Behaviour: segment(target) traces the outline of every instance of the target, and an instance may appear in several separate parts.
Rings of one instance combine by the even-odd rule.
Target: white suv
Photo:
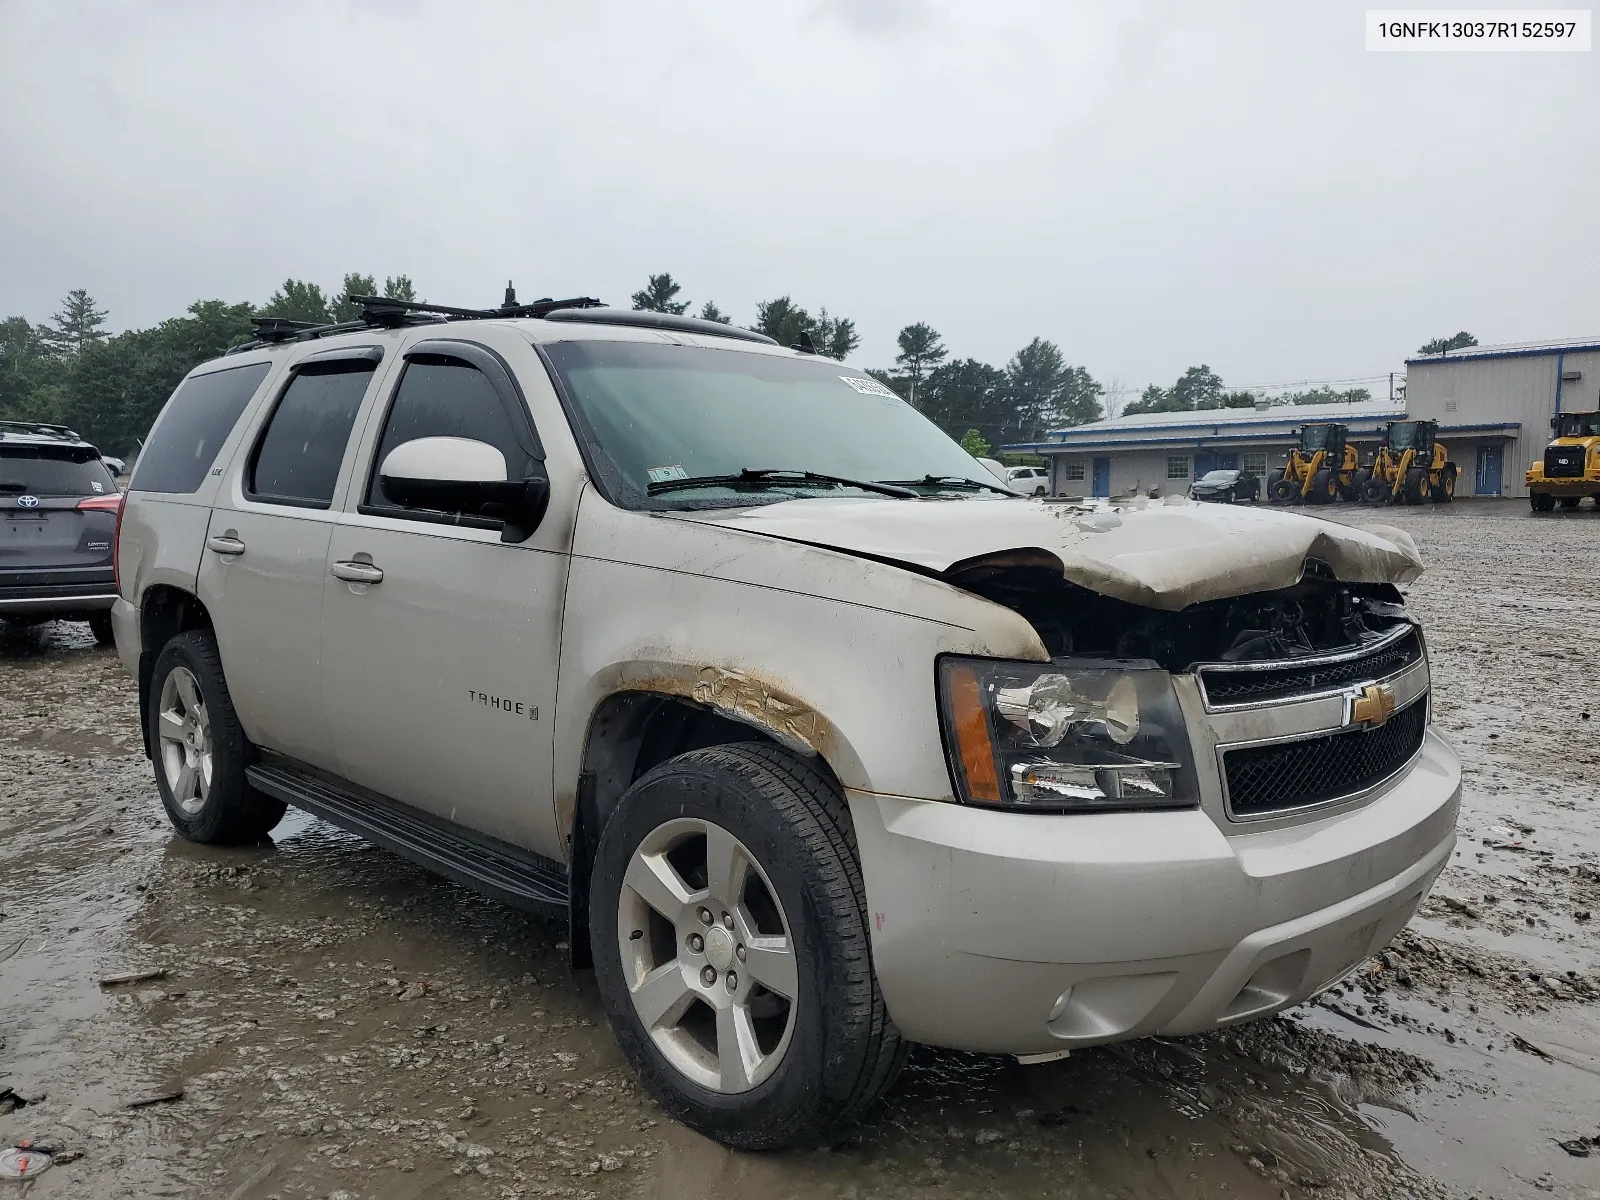
[[[1007,478],[1014,490],[1028,496],[1041,496],[1049,493],[1049,471],[1044,468],[1023,466],[1008,468]]]
[[[892,1080],[909,1041],[1029,1058],[1141,1035],[1193,1033],[1270,1014],[1319,992],[1387,942],[1408,920],[1452,851],[1460,790],[1457,757],[1430,729],[1428,656],[1396,586],[1421,571],[1413,542],[1290,514],[1171,502],[1093,511],[1019,498],[891,391],[857,369],[725,325],[558,302],[438,316],[401,303],[369,301],[365,323],[316,330],[267,321],[257,341],[190,373],[157,420],[120,515],[115,630],[122,661],[138,678],[145,735],[165,809],[182,835],[206,843],[261,839],[292,803],[516,906],[567,915],[624,1052],[667,1109],[706,1134],[744,1148],[812,1142],[867,1107]]]

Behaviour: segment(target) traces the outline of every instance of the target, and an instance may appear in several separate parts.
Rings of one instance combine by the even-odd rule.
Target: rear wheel
[[[897,1074],[905,1048],[885,1009],[871,964],[864,891],[847,810],[837,786],[815,767],[780,747],[745,744],[692,751],[646,773],[625,794],[600,835],[591,886],[591,946],[601,1000],[624,1053],[663,1107],[689,1126],[731,1146],[760,1150],[813,1143],[872,1104]]]
[[[287,805],[260,794],[247,783],[245,773],[251,749],[233,709],[215,640],[209,630],[194,630],[170,640],[157,658],[148,693],[146,720],[155,761],[158,789],[171,823],[188,840],[206,844],[246,844],[260,841],[283,817]]]
[[[1353,474],[1348,498],[1353,502],[1361,503],[1368,501],[1368,489],[1371,479],[1371,471],[1364,468],[1356,470]]]
[[[114,632],[110,612],[93,613],[88,619],[88,624],[97,644],[102,647],[114,645]]]
[[[1455,490],[1457,473],[1453,465],[1448,465],[1440,471],[1438,484],[1432,488],[1431,498],[1435,504],[1443,504],[1451,502]]]
[[[1558,499],[1559,507],[1565,510],[1570,509],[1576,509],[1579,505],[1581,497],[1567,497],[1565,496]]]
[[[1531,509],[1536,512],[1549,512],[1553,510],[1555,503],[1555,497],[1547,493],[1534,492],[1529,495]]]

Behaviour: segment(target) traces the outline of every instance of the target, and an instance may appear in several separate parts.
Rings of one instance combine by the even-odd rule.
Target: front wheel
[[[1435,504],[1446,504],[1452,501],[1456,485],[1457,473],[1454,465],[1448,465],[1440,471],[1438,484],[1433,487],[1431,498]]]
[[[1529,497],[1532,511],[1544,513],[1552,511],[1555,505],[1555,497],[1547,493],[1532,492]]]
[[[172,825],[188,840],[206,844],[246,844],[261,841],[282,818],[287,806],[256,791],[246,780],[245,771],[251,751],[231,702],[215,639],[208,629],[180,634],[165,645],[155,662],[147,701],[146,720],[159,792]]]
[[[848,813],[837,785],[811,764],[778,746],[743,744],[692,751],[651,770],[632,785],[606,823],[596,852],[590,895],[590,941],[601,1000],[624,1053],[654,1096],[673,1116],[704,1134],[737,1148],[766,1150],[813,1143],[867,1109],[893,1080],[906,1049],[884,1007],[871,963],[864,890]]]

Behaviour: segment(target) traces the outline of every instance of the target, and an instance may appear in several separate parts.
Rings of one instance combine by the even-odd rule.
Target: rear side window
[[[114,478],[97,456],[87,451],[78,452],[47,447],[0,447],[0,495],[70,496],[79,497],[114,494],[117,490]]]
[[[270,364],[258,363],[192,377],[180,385],[158,419],[140,455],[130,489],[168,493],[193,493],[199,488],[238,417],[267,374]]]
[[[453,359],[429,356],[413,358],[407,365],[386,420],[367,493],[367,505],[394,510],[400,507],[384,494],[379,472],[387,455],[400,444],[420,438],[446,436],[483,441],[500,449],[507,462],[507,479],[522,479],[532,473],[534,458],[525,447],[510,414],[488,378],[474,367]]]
[[[246,476],[246,492],[254,499],[267,502],[328,509],[351,431],[375,367],[372,362],[344,360],[309,366],[296,372],[272,413]]]

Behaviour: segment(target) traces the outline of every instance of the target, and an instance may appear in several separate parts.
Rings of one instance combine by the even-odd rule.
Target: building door
[[[1502,462],[1503,448],[1497,444],[1492,446],[1478,446],[1477,453],[1475,492],[1479,495],[1500,495],[1502,491]]]
[[[1109,457],[1095,457],[1092,463],[1092,495],[1096,497],[1103,497],[1108,498],[1110,494],[1110,473],[1111,461]]]

